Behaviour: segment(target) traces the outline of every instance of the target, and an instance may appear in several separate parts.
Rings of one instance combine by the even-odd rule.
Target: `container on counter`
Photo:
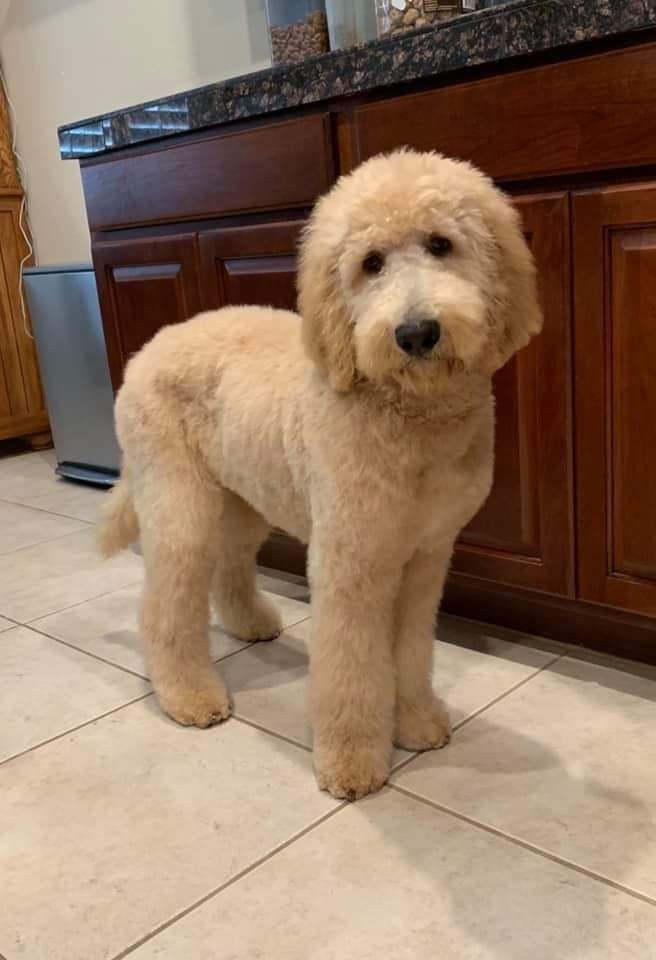
[[[326,0],[326,6],[330,44],[330,49],[344,49],[360,43],[375,39],[378,35],[377,21],[375,0]]]
[[[428,26],[435,23],[476,10],[478,6],[477,0],[376,0],[376,10],[379,36],[389,36]]]
[[[266,7],[273,65],[300,62],[310,57],[327,52],[329,48],[328,30],[325,3],[314,0],[266,0]]]

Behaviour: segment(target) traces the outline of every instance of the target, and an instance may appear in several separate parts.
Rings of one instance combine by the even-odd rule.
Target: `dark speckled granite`
[[[463,68],[656,26],[656,0],[514,0],[489,8],[395,39],[380,40],[317,57],[297,65],[271,68],[59,128],[60,151],[63,158],[81,158],[140,143],[345,96],[362,93]]]

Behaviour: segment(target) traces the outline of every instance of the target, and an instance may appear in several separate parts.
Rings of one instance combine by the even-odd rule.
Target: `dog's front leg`
[[[445,707],[432,690],[432,676],[436,618],[453,547],[451,542],[429,551],[418,551],[405,567],[396,610],[396,635],[394,639],[394,654],[397,684],[394,741],[397,746],[413,751],[439,748],[449,741],[451,730],[449,717]]]
[[[394,717],[395,676],[392,652],[393,604],[400,580],[401,569],[375,555],[364,534],[360,538],[352,530],[348,537],[323,538],[312,544],[310,552],[310,572],[312,587],[313,630],[310,651],[311,709],[314,740],[314,763],[319,786],[336,797],[354,800],[381,788],[389,774]]]

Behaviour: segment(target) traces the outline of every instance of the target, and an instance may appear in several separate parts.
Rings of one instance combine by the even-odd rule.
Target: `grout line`
[[[270,729],[256,722],[246,718],[236,713],[232,713],[232,718],[243,724],[255,729],[259,731],[272,736],[286,743],[302,749],[307,752],[312,753],[313,747],[286,735]]]
[[[468,723],[476,718],[512,694],[535,678],[538,675],[552,666],[558,661],[564,658],[567,654],[557,654],[550,660],[530,674],[494,698],[453,725],[453,733],[459,730]],[[390,776],[397,773],[415,759],[423,754],[431,751],[419,751],[411,753],[412,755],[401,761],[392,769]]]
[[[216,896],[248,875],[299,840],[333,817],[350,804],[346,801],[342,801],[334,808],[263,855],[208,893],[164,922],[116,955],[110,960],[123,960],[134,951],[212,899]]]
[[[90,651],[81,648],[70,642],[53,635],[38,627],[31,624],[29,625],[22,625],[27,629],[77,652],[95,660],[103,663],[120,671],[139,679],[149,682],[149,678],[146,676],[114,662]]]
[[[244,641],[239,641],[235,638],[230,637],[244,644],[243,646],[223,654],[212,660],[213,665],[219,665],[224,661],[242,652],[252,645]],[[223,629],[219,627],[220,630]]]
[[[2,502],[29,509],[59,517],[65,519],[76,520],[86,524],[89,526],[95,526],[98,522],[89,520],[68,514],[50,510],[22,502],[0,497],[0,502]]]
[[[77,533],[84,532],[85,527],[81,527],[77,530],[73,530],[53,537],[48,537],[29,543],[0,552],[0,559],[11,556],[16,553],[35,547],[56,542]],[[74,521],[80,523],[84,523],[87,527],[93,525],[83,521]]]
[[[5,614],[0,614],[3,618],[9,622],[13,626],[6,628],[2,628],[2,633],[7,629],[11,629],[17,626],[19,627],[27,625]]]
[[[603,884],[652,906],[656,906],[656,899],[635,889],[585,867],[538,846],[530,842],[470,816],[438,802],[427,798],[395,784],[389,784],[390,788],[406,797],[461,821],[522,848],[541,857]]]
[[[110,590],[75,602],[64,607],[56,609],[28,620],[22,621],[14,621],[20,625],[31,627],[40,621],[83,605],[100,599],[123,590],[125,590],[143,583],[143,579],[141,578]]]
[[[76,521],[86,525],[85,527],[56,536],[57,537],[48,538],[14,548],[8,551],[0,553],[0,561],[5,557],[10,557],[25,550],[29,550],[42,545],[55,543],[83,532],[88,528],[94,525],[86,521]],[[73,518],[65,518],[68,519],[75,519]]]
[[[312,619],[312,614],[308,612],[306,615],[302,616],[298,619],[286,624],[285,625],[282,630],[282,634],[293,627]]]
[[[230,651],[213,660],[213,664],[218,664],[246,650],[262,644],[275,644],[285,632],[293,627],[305,622],[312,617],[308,615],[283,626],[280,636],[270,640],[264,640],[244,641],[228,633],[218,624],[212,624],[212,626],[216,626],[221,632],[231,639],[242,644],[238,649]]]
[[[15,754],[0,760],[0,766],[24,756],[60,739],[78,731],[92,724],[134,704],[142,701],[154,695],[152,690],[139,696],[75,726],[67,729],[55,735],[37,743]]]
[[[555,654],[550,660],[508,689],[497,696],[481,707],[469,714],[454,725],[454,730],[457,730],[515,692],[528,683],[541,673],[548,669],[558,661],[564,658],[566,654]]]

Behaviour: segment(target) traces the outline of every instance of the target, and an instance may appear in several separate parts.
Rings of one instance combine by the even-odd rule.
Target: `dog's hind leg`
[[[219,541],[219,553],[212,584],[212,602],[218,613],[225,629],[243,641],[271,640],[278,636],[282,628],[280,615],[276,606],[256,587],[256,559],[258,550],[270,532],[270,526],[261,515],[237,495],[226,490],[223,496],[223,508],[218,533]]]
[[[145,467],[135,488],[135,504],[138,514],[146,573],[141,619],[141,628],[152,682],[162,709],[181,724],[206,727],[226,719],[231,713],[231,701],[225,686],[211,661],[209,651],[209,591],[219,545],[213,532],[222,509],[223,492],[205,483],[182,458],[172,461],[150,463]]]

